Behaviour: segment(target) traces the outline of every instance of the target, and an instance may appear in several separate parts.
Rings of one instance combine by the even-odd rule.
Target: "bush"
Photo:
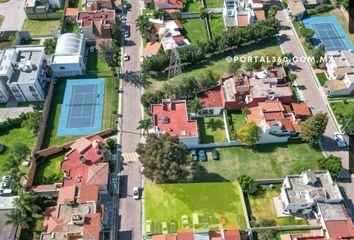
[[[344,99],[343,102],[344,104],[348,104],[349,103],[347,99]]]
[[[251,195],[255,195],[257,194],[259,190],[259,186],[252,177],[251,177],[247,175],[242,175],[238,177],[237,180],[239,183],[243,191]]]

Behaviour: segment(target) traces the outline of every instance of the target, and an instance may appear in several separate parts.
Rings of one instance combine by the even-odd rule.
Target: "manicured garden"
[[[0,131],[0,144],[4,144],[6,146],[4,152],[0,153],[0,176],[2,176],[6,174],[10,171],[10,169],[6,169],[5,164],[9,155],[10,149],[15,143],[21,143],[27,145],[31,150],[34,149],[36,142],[36,138],[32,132],[28,129],[24,127],[18,127],[16,128],[11,128],[7,130],[4,130]],[[27,159],[23,159],[24,162]]]
[[[328,79],[327,78],[326,74],[323,72],[321,73],[316,73],[316,75],[322,87],[323,86],[326,84],[326,83]]]
[[[256,179],[273,178],[277,178],[284,177],[289,174],[298,174],[305,170],[312,169],[317,169],[317,159],[321,158],[322,154],[319,148],[313,148],[305,143],[276,143],[272,144],[257,145],[255,148],[235,147],[219,148],[220,160],[215,161],[210,159],[206,162],[199,162],[196,168],[196,172],[193,181],[200,182],[233,181],[239,176],[243,174],[246,174]]]
[[[174,231],[170,228],[170,232],[184,230],[193,228],[193,222],[192,218],[193,214],[198,214],[199,219],[202,219],[204,215],[208,220],[210,228],[218,227],[222,218],[226,229],[231,228],[246,229],[246,221],[242,205],[240,192],[236,182],[229,182],[227,183],[210,183],[166,184],[144,184],[144,217],[145,222],[149,220],[153,223],[153,233],[160,233],[160,227],[162,222],[166,222],[169,226],[176,224]],[[184,215],[188,216],[189,226],[182,226],[181,219]]]
[[[221,34],[225,31],[224,21],[223,19],[223,15],[221,14],[214,14],[210,16],[209,20],[209,24],[212,37],[214,37]]]
[[[60,167],[61,162],[65,159],[64,158],[66,152],[64,151],[45,158],[41,158],[37,159],[37,167],[33,185],[35,186],[45,184],[49,184],[58,183],[62,182],[63,177],[63,173]]]
[[[37,36],[46,35],[50,35],[52,34],[52,30],[55,30],[60,28],[60,19],[56,20],[31,20],[26,18],[23,25],[22,30],[23,31],[28,31],[31,35],[32,37]]]
[[[181,23],[183,24],[184,30],[183,28],[184,33],[184,37],[185,36],[189,39],[191,43],[195,43],[198,41],[206,41],[207,39],[207,35],[203,20],[199,19],[190,19],[186,20],[182,20]]]
[[[225,128],[224,121],[222,116],[215,116],[211,117],[202,117],[198,118],[198,128],[200,136],[201,142],[202,143],[212,143],[223,142],[227,141],[225,130]]]
[[[228,114],[229,130],[231,139],[236,139],[236,131],[240,128],[246,124],[246,120],[242,112],[240,111],[234,111],[232,112],[230,111],[226,114]]]
[[[224,1],[222,0],[205,0],[206,7],[209,8],[222,8],[224,3]]]
[[[202,9],[202,5],[201,5],[199,0],[186,0],[185,3],[185,10],[188,12],[198,12],[199,14],[201,7]]]
[[[246,198],[248,201],[248,209],[251,220],[258,224],[262,225],[262,221],[270,221],[268,220],[274,221],[276,226],[297,225],[305,225],[309,223],[305,220],[296,220],[295,217],[277,217],[275,207],[273,203],[273,197],[279,197],[280,193],[281,184],[275,184],[273,189],[271,189],[266,185],[262,185],[262,190],[259,194],[255,196],[247,195]]]

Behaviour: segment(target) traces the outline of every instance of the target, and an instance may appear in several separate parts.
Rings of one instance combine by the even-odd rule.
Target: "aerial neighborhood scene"
[[[0,0],[0,240],[327,240],[354,239],[354,1],[350,0]]]

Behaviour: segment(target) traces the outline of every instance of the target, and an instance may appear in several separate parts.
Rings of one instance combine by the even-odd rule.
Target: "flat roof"
[[[322,216],[325,221],[330,220],[346,220],[348,216],[347,215],[344,208],[343,209],[343,205],[339,204],[322,203],[318,203],[318,208],[320,209]]]

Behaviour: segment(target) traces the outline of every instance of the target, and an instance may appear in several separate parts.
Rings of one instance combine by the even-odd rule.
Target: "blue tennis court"
[[[95,133],[101,130],[103,109],[104,89],[104,79],[99,78],[97,79],[68,79],[66,85],[62,107],[60,115],[58,130],[57,134],[58,136],[77,135],[86,135]]]
[[[334,16],[324,16],[320,17],[312,17],[308,19],[303,20],[303,22],[307,28],[313,29],[315,32],[314,36],[311,39],[311,43],[316,46],[317,45],[322,44],[326,47],[326,51],[330,51],[345,50],[353,49],[353,46],[351,42],[340,25],[336,17]]]

